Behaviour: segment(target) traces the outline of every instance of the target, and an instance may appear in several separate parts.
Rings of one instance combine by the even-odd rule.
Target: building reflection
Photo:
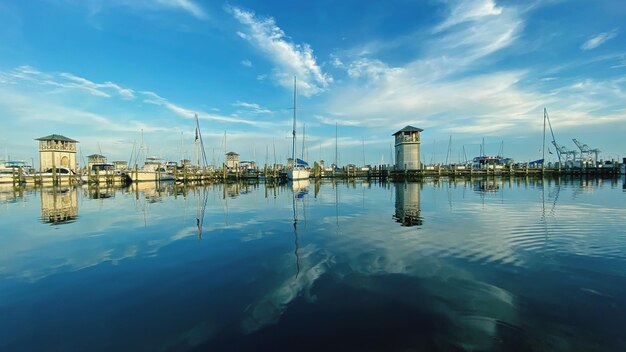
[[[393,217],[395,220],[403,226],[419,226],[423,224],[423,220],[420,214],[420,196],[422,185],[421,183],[395,183],[395,213]]]
[[[0,204],[14,203],[23,198],[24,194],[24,187],[15,187],[10,184],[0,184]]]
[[[115,197],[116,188],[108,187],[101,187],[103,188],[97,186],[93,187],[88,187],[86,190],[86,194],[89,199],[102,199],[111,198]]]
[[[131,192],[135,194],[135,198],[139,199],[140,192],[148,203],[157,203],[162,202],[164,197],[171,196],[175,194],[175,182],[135,182],[130,185],[128,189]]]
[[[41,192],[41,204],[42,222],[47,223],[62,224],[72,222],[78,218],[78,190],[75,188],[55,188],[44,188]]]
[[[495,193],[499,191],[501,187],[503,181],[499,179],[493,178],[488,178],[482,179],[473,180],[473,188],[475,192],[482,193]]]

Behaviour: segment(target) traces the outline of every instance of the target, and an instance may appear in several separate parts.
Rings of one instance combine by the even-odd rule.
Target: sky
[[[147,154],[173,160],[196,159],[194,114],[197,114],[208,161],[222,164],[225,151],[236,151],[242,160],[282,164],[291,154],[295,76],[297,80],[297,148],[307,161],[325,160],[327,164],[388,164],[392,159],[393,133],[407,125],[422,128],[421,160],[426,163],[462,162],[480,154],[482,144],[487,155],[501,154],[520,162],[538,159],[542,154],[544,107],[548,113],[557,144],[576,150],[573,138],[601,151],[600,158],[621,160],[626,154],[626,1],[555,0],[517,1],[475,0],[296,1],[140,0],[7,0],[0,3],[0,159],[37,161],[37,138],[57,133],[79,141],[78,163],[83,164],[87,154],[103,154],[110,160],[129,160],[143,142]],[[548,130],[546,153],[548,161],[557,160]]]

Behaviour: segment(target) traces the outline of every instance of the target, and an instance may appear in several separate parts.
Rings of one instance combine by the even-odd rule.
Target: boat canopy
[[[296,158],[296,164],[299,165],[308,166],[310,165],[306,162],[298,158]]]
[[[542,164],[544,163],[544,159],[540,159],[536,160],[529,162],[530,165],[535,165]]]

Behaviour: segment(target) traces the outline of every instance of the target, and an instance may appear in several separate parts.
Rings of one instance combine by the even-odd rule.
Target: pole
[[[293,112],[293,119],[292,140],[292,167],[296,166],[295,165],[296,151],[296,106],[297,102],[296,100],[297,92],[296,94],[297,85],[296,76],[294,76],[294,95],[293,99],[294,103]]]
[[[547,114],[547,110],[544,106],[544,112],[543,131],[542,150],[542,171],[543,171],[545,164],[545,140],[546,124]]]

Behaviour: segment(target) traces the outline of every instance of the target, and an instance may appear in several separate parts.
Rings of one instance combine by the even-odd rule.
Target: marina
[[[35,171],[32,166],[23,161],[5,161],[0,168],[0,183],[10,183],[18,187],[24,184],[52,185],[89,183],[119,185],[137,182],[158,183],[172,181],[184,183],[227,182],[242,180],[260,180],[274,182],[284,182],[288,180],[317,179],[344,179],[357,178],[399,181],[414,180],[431,177],[472,177],[476,176],[537,177],[561,177],[568,176],[615,177],[625,174],[626,157],[620,163],[614,160],[604,161],[598,158],[600,150],[591,148],[573,139],[580,153],[569,150],[555,141],[547,110],[544,108],[544,143],[541,149],[545,155],[542,159],[520,163],[501,155],[489,156],[484,153],[484,139],[480,156],[464,163],[448,163],[447,158],[445,164],[424,164],[420,153],[422,129],[408,125],[393,134],[395,145],[395,164],[367,165],[358,166],[352,163],[341,167],[333,163],[330,168],[325,168],[323,160],[315,161],[312,167],[304,159],[304,128],[303,132],[302,156],[297,156],[296,121],[296,81],[294,77],[294,107],[291,155],[285,166],[276,163],[259,167],[255,161],[240,162],[238,153],[231,151],[225,153],[225,161],[221,167],[208,164],[197,113],[195,117],[195,129],[196,163],[183,159],[180,163],[153,156],[146,156],[142,133],[141,147],[134,157],[137,162],[130,168],[128,162],[118,161],[107,163],[107,158],[100,154],[89,155],[87,165],[82,168],[78,167],[76,155],[78,141],[61,135],[54,134],[36,139],[39,143],[39,171]],[[550,133],[558,158],[558,162],[545,162],[546,123],[550,128]],[[143,166],[138,164],[139,159],[143,161]]]
[[[626,351],[626,44],[624,1],[447,0],[325,1],[90,0],[14,1],[0,2],[0,236],[0,352],[283,352],[591,352]]]

